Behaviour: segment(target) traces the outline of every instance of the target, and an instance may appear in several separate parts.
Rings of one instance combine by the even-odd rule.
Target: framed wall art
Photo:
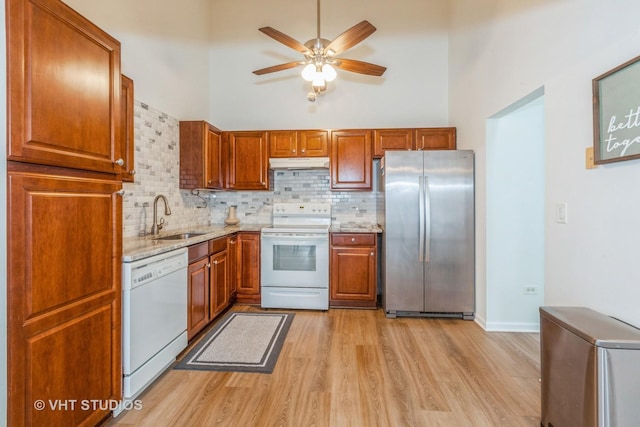
[[[594,156],[594,163],[602,164],[640,158],[640,56],[631,60],[593,79]]]

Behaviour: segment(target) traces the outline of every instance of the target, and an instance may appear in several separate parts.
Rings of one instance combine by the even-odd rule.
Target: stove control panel
[[[274,203],[273,208],[274,215],[292,215],[325,216],[331,216],[331,204],[325,203]]]

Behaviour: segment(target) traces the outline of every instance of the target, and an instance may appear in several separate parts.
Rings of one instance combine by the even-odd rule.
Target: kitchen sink
[[[159,237],[155,238],[155,240],[182,240],[201,235],[206,234],[207,233],[193,232],[187,232],[185,233],[181,233],[167,236]]]

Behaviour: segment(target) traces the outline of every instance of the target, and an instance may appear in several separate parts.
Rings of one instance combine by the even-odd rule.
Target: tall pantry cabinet
[[[8,104],[7,131],[7,215],[8,257],[7,261],[8,361],[8,425],[59,426],[94,425],[110,414],[110,402],[121,398],[121,295],[122,211],[121,188],[122,161],[120,43],[58,0],[6,0]]]

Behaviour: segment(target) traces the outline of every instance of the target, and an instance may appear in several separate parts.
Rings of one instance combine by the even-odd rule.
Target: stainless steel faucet
[[[151,235],[155,235],[159,234],[160,229],[162,229],[165,221],[163,216],[160,218],[160,222],[158,222],[157,217],[157,210],[158,200],[161,199],[163,200],[165,208],[165,215],[171,215],[171,212],[167,198],[163,195],[157,195],[154,200],[153,211],[153,224],[151,228]]]

